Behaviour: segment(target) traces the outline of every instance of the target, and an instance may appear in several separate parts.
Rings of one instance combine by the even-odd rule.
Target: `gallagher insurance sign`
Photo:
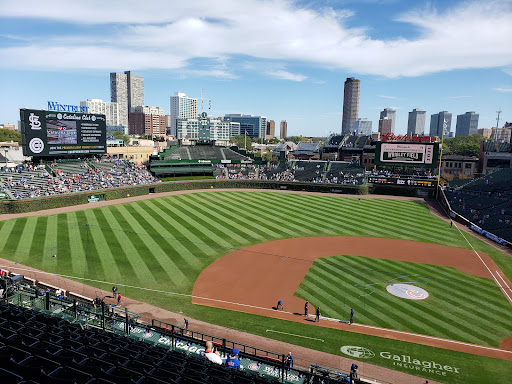
[[[106,120],[105,115],[84,113],[51,111],[40,110],[20,109],[23,155],[28,156],[55,156],[75,154],[101,154],[106,153]]]

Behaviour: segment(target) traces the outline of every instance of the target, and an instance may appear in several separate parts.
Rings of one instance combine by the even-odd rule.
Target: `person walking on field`
[[[308,317],[309,303],[309,301],[306,301],[305,306],[305,315],[303,316]]]
[[[284,309],[283,301],[281,300],[279,300],[277,304],[277,305],[276,309],[279,310],[280,306],[283,311]]]
[[[321,314],[320,307],[317,307],[316,311],[316,315],[315,322],[320,321],[320,316]]]
[[[112,289],[113,297],[116,298],[118,290],[117,286],[115,284]]]
[[[351,324],[353,323],[354,311],[355,310],[351,309],[350,318],[350,324]]]
[[[121,305],[121,302],[122,296],[123,295],[119,294],[117,296],[117,301],[118,305]]]

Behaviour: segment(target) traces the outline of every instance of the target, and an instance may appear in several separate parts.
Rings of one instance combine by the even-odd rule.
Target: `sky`
[[[14,123],[19,120],[19,108],[46,109],[48,101],[77,105],[84,100],[95,98],[110,101],[109,73],[131,70],[135,75],[144,76],[145,104],[163,107],[166,114],[170,112],[170,97],[176,92],[184,92],[190,97],[203,98],[203,109],[215,117],[230,113],[240,113],[266,116],[270,120],[288,122],[288,135],[323,136],[341,132],[343,85],[348,76],[361,80],[359,116],[373,121],[373,130],[377,131],[380,111],[388,106],[397,110],[395,133],[406,133],[408,112],[417,107],[427,111],[426,130],[428,135],[430,115],[445,110],[452,113],[451,131],[455,131],[456,115],[471,111],[479,113],[479,129],[496,126],[497,111],[501,110],[500,125],[512,118],[512,0],[459,1],[455,0],[314,0],[216,0],[175,1],[171,0],[94,0],[82,1],[56,0],[0,0],[0,123]]]

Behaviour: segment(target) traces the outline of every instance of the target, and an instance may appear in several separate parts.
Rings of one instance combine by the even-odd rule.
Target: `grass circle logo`
[[[386,290],[391,294],[398,297],[406,299],[417,300],[421,300],[425,299],[429,297],[429,293],[425,290],[419,287],[413,285],[405,284],[391,284],[386,287]]]
[[[369,359],[374,357],[375,353],[369,349],[368,349],[364,347],[354,346],[342,346],[340,349],[341,352],[349,356],[356,358],[365,359]]]

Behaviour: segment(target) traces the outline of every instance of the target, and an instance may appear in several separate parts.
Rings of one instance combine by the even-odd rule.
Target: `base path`
[[[300,322],[306,321],[304,317],[296,315],[303,313],[305,301],[294,294],[316,258],[346,254],[453,267],[465,273],[486,278],[492,278],[487,268],[476,257],[473,251],[449,246],[396,239],[333,236],[287,239],[257,244],[231,253],[215,261],[201,273],[194,286],[192,303]],[[337,321],[323,321],[315,325],[410,342],[479,355],[504,359],[512,361],[512,352],[500,349],[405,332],[358,324],[346,325]],[[501,270],[487,254],[479,254],[491,270],[497,271]],[[286,311],[276,311],[272,308],[279,300],[283,300],[286,306]]]

